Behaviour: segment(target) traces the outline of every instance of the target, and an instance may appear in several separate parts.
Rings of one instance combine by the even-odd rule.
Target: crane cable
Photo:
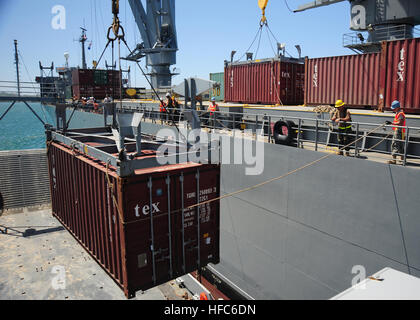
[[[262,26],[259,26],[258,30],[252,42],[251,43],[251,44],[242,56],[237,60],[234,62],[239,62],[246,54],[252,47],[258,37],[258,36],[262,30]]]
[[[96,67],[100,62],[104,54],[110,43],[112,43],[112,66],[114,62],[114,42],[118,39],[119,53],[119,59],[120,73],[121,71],[120,40],[124,43],[131,55],[134,53],[129,47],[127,42],[125,38],[125,32],[122,26],[118,17],[119,11],[119,0],[112,0],[112,11],[114,16],[112,25],[108,28],[107,37],[108,41],[94,69],[96,69]],[[145,78],[149,84],[154,93],[162,104],[164,103],[156,91],[154,87],[144,71],[140,65],[138,61],[135,61],[140,70]],[[172,117],[171,118],[172,124],[177,130],[181,138],[188,144],[187,138],[183,135]],[[121,81],[120,102],[122,108],[122,83]],[[113,32],[114,36],[111,36],[111,31]]]
[[[36,89],[33,82],[30,80],[33,79],[30,74],[23,58],[23,56],[20,51],[21,50],[18,50],[18,54],[23,64],[28,77],[30,82],[29,82],[32,87],[34,91],[34,93],[36,93]],[[42,102],[40,107],[42,112],[44,116],[45,122],[46,123],[48,122],[46,114],[44,108]],[[47,91],[51,92],[51,84],[49,90]],[[40,90],[41,100],[42,98],[42,93]],[[42,84],[39,86],[42,87]]]

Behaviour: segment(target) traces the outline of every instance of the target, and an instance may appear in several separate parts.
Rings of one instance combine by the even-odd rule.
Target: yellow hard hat
[[[338,108],[345,105],[345,103],[341,100],[337,100],[335,104],[335,107]]]

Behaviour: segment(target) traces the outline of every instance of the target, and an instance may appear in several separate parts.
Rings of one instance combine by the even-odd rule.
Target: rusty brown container
[[[93,83],[93,69],[73,69],[72,72],[72,85],[83,85],[81,86],[88,85],[92,85]]]
[[[219,239],[220,205],[218,200],[192,207],[198,203],[218,198],[220,194],[220,166],[211,164],[184,163],[138,170],[132,176],[120,177],[113,168],[98,160],[85,154],[80,153],[60,142],[50,142],[48,149],[48,154],[53,214],[94,258],[124,291],[127,297],[134,297],[137,290],[145,290],[195,270],[209,263],[219,263]],[[142,150],[145,158],[154,156],[154,150]]]
[[[97,99],[104,99],[107,95],[111,96],[116,99],[121,98],[121,72],[118,70],[105,70],[83,69],[74,69],[72,72],[72,84],[73,96],[75,96],[79,99],[82,97],[89,97],[93,96]],[[102,78],[98,77],[98,73],[104,77]],[[100,84],[96,80],[103,80]]]
[[[325,105],[334,104],[339,99],[343,100],[347,105],[357,108],[371,107],[376,108],[379,101],[379,80],[381,71],[380,68],[381,53],[341,56],[306,59],[305,76],[305,105]]]
[[[376,108],[379,101],[379,86],[381,53],[366,54],[330,57],[310,59],[306,59],[305,76],[305,105],[315,105],[334,104],[338,99],[342,100],[348,105],[354,108],[367,108],[371,107]]]
[[[382,46],[383,62],[385,67],[381,76],[381,93],[384,98],[384,105],[385,109],[389,109],[394,100],[399,100],[406,113],[420,113],[420,38],[404,40],[384,42]]]
[[[225,93],[225,101],[229,102],[259,104],[299,105],[303,103],[304,89],[304,65],[301,60],[284,58],[278,59],[271,59],[259,60],[229,64],[225,69],[225,79],[224,83]]]

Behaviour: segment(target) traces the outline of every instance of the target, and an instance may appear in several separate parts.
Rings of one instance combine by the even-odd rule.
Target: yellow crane
[[[262,11],[261,25],[262,23],[263,25],[266,21],[267,20],[265,16],[265,10],[268,4],[268,0],[258,0],[258,4]]]

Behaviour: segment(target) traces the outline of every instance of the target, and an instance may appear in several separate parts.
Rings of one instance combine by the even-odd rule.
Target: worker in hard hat
[[[212,97],[209,105],[207,111],[209,115],[209,125],[214,127],[217,116],[217,112],[219,112],[219,107],[216,101],[215,97]]]
[[[169,120],[174,121],[176,120],[177,116],[178,114],[179,116],[179,105],[177,101],[173,98],[169,92],[167,93],[166,94],[166,99],[167,99],[165,103],[166,108],[166,112],[170,114],[169,116]]]
[[[343,155],[343,148],[345,151],[344,155],[349,156],[350,154],[350,147],[349,145],[352,141],[352,136],[351,115],[345,103],[341,100],[337,100],[335,104],[336,109],[333,115],[331,120],[338,125],[338,137],[339,151],[336,153],[339,155]]]
[[[166,104],[165,102],[161,100],[161,102],[159,108],[161,123],[162,125],[164,121],[167,120],[168,114],[167,116],[168,112],[167,107],[166,108]]]
[[[396,160],[398,155],[401,157],[401,161],[405,160],[404,159],[404,143],[406,128],[404,128],[406,125],[406,117],[402,109],[399,100],[394,100],[391,105],[391,110],[395,113],[395,117],[392,123],[388,121],[385,123],[390,124],[394,124],[393,128],[392,128],[394,132],[392,141],[391,146],[391,154],[393,159],[387,162],[390,164],[397,164]]]

